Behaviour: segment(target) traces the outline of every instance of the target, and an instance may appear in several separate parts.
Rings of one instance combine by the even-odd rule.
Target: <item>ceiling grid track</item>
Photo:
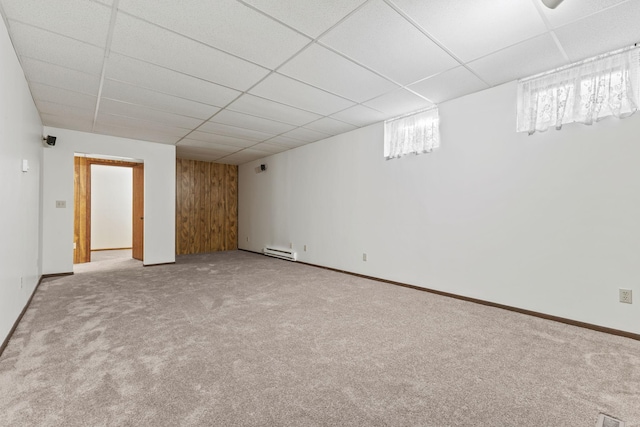
[[[537,0],[530,0],[532,1],[547,29],[551,37],[553,38],[554,42],[564,58],[567,62],[571,62],[569,57],[557,36],[551,24],[546,16],[543,11],[541,3]]]
[[[318,41],[322,36],[330,31],[366,5],[366,4],[372,0],[365,0],[362,4],[348,14],[318,36],[288,58],[249,88],[244,91],[234,99],[198,126],[177,141],[174,145],[178,145],[183,140],[196,131],[222,111],[223,111],[241,97],[246,94],[265,80],[301,53]],[[305,37],[309,38],[309,36],[296,30],[256,8],[242,0],[235,0],[238,2],[283,25],[297,32]],[[263,141],[260,141],[253,145],[248,147],[244,147],[234,152],[216,159],[220,160],[230,156],[254,147],[263,142],[267,142],[284,134],[291,131],[285,131],[270,138]],[[336,96],[340,96],[311,85],[310,86]],[[286,104],[280,103],[289,107],[300,109],[306,112],[306,110]],[[303,128],[304,125],[295,127],[293,130]],[[353,102],[356,102],[347,98],[343,98]],[[307,111],[311,113],[319,114],[311,111]],[[276,102],[278,101],[268,100],[272,102]],[[251,94],[253,96],[262,97]]]
[[[95,132],[100,105],[104,83],[107,66],[107,61],[110,55],[111,47],[115,25],[116,23],[118,10],[119,0],[113,0],[108,33],[105,47],[103,64],[100,78],[94,115],[92,127],[93,131]]]
[[[488,87],[492,86],[484,79],[473,70],[463,61],[449,49],[435,37],[427,31],[412,18],[390,0],[383,0],[386,4],[407,21],[422,33],[441,49],[445,52],[461,65],[474,75]],[[430,78],[434,76],[430,76],[425,78]]]

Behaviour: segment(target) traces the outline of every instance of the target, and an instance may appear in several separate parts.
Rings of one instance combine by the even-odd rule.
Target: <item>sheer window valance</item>
[[[386,159],[399,158],[406,154],[418,154],[431,152],[435,148],[439,147],[440,142],[439,133],[439,117],[437,108],[433,108],[428,110],[414,113],[397,118],[385,121],[384,128],[384,155]]]
[[[517,130],[523,132],[545,131],[551,126],[560,129],[563,124],[575,122],[590,124],[608,116],[614,116],[620,118],[628,117],[637,111],[640,100],[639,70],[640,66],[639,48],[634,47],[599,56],[546,73],[518,81],[518,105]]]

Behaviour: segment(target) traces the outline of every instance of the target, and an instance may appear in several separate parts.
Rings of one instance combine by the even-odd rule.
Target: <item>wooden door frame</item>
[[[79,156],[74,156],[74,249],[73,264],[86,263],[91,261],[91,165],[98,165],[124,167],[128,167],[132,168],[132,174],[134,167],[144,167],[144,162],[136,162],[95,158]],[[83,204],[85,208],[83,213],[81,208]],[[78,170],[79,166],[85,170]],[[80,203],[80,198],[85,203]],[[84,185],[79,185],[80,181]],[[75,159],[84,159],[79,161]],[[79,250],[84,247],[83,251]]]
[[[144,262],[144,164],[140,163],[132,168],[132,194],[133,198],[132,205],[132,258]]]

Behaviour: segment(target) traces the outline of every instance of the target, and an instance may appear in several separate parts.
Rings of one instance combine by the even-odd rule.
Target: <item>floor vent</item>
[[[600,413],[597,422],[596,427],[625,427],[625,422],[622,421],[605,414]]]
[[[265,255],[274,257],[291,261],[296,261],[296,254],[293,250],[289,249],[285,249],[270,247],[266,247],[262,250]]]

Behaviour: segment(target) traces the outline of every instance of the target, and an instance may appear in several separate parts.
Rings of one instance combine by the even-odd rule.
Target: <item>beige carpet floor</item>
[[[234,251],[179,257],[176,264],[144,268],[136,260],[107,261],[76,269],[76,275],[45,280],[0,360],[0,426],[554,426],[594,426],[600,411],[626,421],[627,427],[640,426],[640,342],[422,292],[244,252]]]
[[[107,250],[91,251],[91,262],[93,263],[98,262],[103,263],[103,261],[116,260],[132,259],[132,249],[117,249],[115,250]],[[74,266],[75,269],[84,267],[83,263]],[[101,264],[104,269],[105,265]]]

